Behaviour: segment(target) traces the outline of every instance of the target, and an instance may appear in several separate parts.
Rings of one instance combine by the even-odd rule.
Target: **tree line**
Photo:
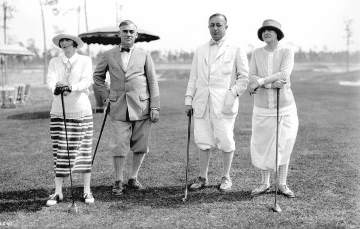
[[[300,49],[295,52],[295,62],[301,63],[310,62],[317,62],[340,63],[347,63],[347,51],[312,51],[314,50],[304,51]],[[44,56],[40,49],[35,46],[35,40],[29,39],[26,45],[20,44],[25,47],[30,51],[34,53],[34,56],[26,57],[28,56],[9,56],[7,60],[8,64],[8,67],[12,68],[21,67],[35,67],[42,66],[44,62]],[[192,51],[176,50],[168,50],[166,51],[154,50],[150,52],[155,63],[159,63],[164,64],[168,63],[175,64],[191,64],[192,59],[194,54]],[[355,64],[360,62],[360,51],[350,52],[349,58],[349,62]],[[49,50],[48,50],[46,54],[48,59],[59,54],[59,50],[54,48]],[[93,58],[93,62],[96,63],[97,56],[102,53],[98,53],[98,55]],[[251,56],[251,52],[250,51],[247,55],[249,60]]]

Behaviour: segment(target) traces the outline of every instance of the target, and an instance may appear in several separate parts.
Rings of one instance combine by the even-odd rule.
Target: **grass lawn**
[[[163,70],[162,77],[172,79],[160,82],[161,96],[161,121],[153,126],[151,152],[145,160],[138,178],[146,188],[142,192],[126,193],[121,197],[111,196],[112,176],[112,162],[109,151],[108,140],[110,133],[105,129],[92,173],[92,190],[97,202],[89,207],[80,201],[82,190],[80,176],[74,176],[76,200],[81,214],[71,214],[66,211],[71,202],[69,184],[66,180],[65,202],[51,208],[45,207],[46,199],[53,189],[52,155],[50,149],[48,112],[50,108],[50,93],[43,87],[32,87],[31,99],[25,106],[14,109],[0,110],[0,227],[53,228],[192,228],[360,228],[360,144],[360,92],[359,87],[345,87],[338,84],[338,80],[359,80],[360,72],[344,73],[319,73],[305,70],[294,72],[292,78],[292,85],[297,104],[300,124],[297,141],[292,156],[288,180],[289,185],[297,196],[294,200],[279,196],[278,200],[283,212],[279,214],[270,212],[267,208],[273,204],[273,195],[266,195],[254,198],[250,198],[250,190],[256,186],[260,178],[259,172],[251,165],[249,149],[251,130],[252,98],[246,94],[241,97],[239,113],[235,129],[235,138],[237,148],[232,167],[233,190],[225,194],[219,192],[215,186],[220,180],[221,156],[216,150],[212,155],[209,172],[210,187],[197,192],[191,192],[187,203],[182,203],[185,167],[187,120],[183,110],[183,96],[186,85],[187,70]],[[190,178],[195,177],[198,173],[196,148],[193,143],[190,149]],[[95,113],[94,118],[95,131],[94,144],[96,141],[103,116]]]

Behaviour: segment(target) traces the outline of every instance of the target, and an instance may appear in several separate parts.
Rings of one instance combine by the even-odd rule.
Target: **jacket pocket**
[[[228,115],[235,115],[237,113],[236,106],[236,101],[237,97],[232,94],[230,90],[228,90],[225,95],[222,111],[223,114]]]
[[[148,100],[150,98],[149,94],[140,94],[139,97],[140,101]]]
[[[149,109],[149,98],[150,98],[149,94],[140,94],[139,96],[140,106],[143,114],[144,113],[148,113]]]

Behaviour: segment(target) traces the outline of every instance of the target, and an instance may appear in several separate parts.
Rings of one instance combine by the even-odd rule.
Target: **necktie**
[[[217,45],[221,44],[220,43],[220,41],[210,40],[210,46]]]
[[[69,58],[65,64],[64,62],[65,66],[65,73],[66,79],[68,82],[68,80],[70,76],[72,66],[70,61]]]
[[[121,48],[121,50],[119,51],[124,52],[130,52],[130,49],[128,48]]]

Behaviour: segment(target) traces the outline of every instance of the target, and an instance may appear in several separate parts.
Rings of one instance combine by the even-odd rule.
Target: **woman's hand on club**
[[[272,83],[272,88],[278,88],[282,89],[286,83],[286,81],[284,80],[278,80]]]

